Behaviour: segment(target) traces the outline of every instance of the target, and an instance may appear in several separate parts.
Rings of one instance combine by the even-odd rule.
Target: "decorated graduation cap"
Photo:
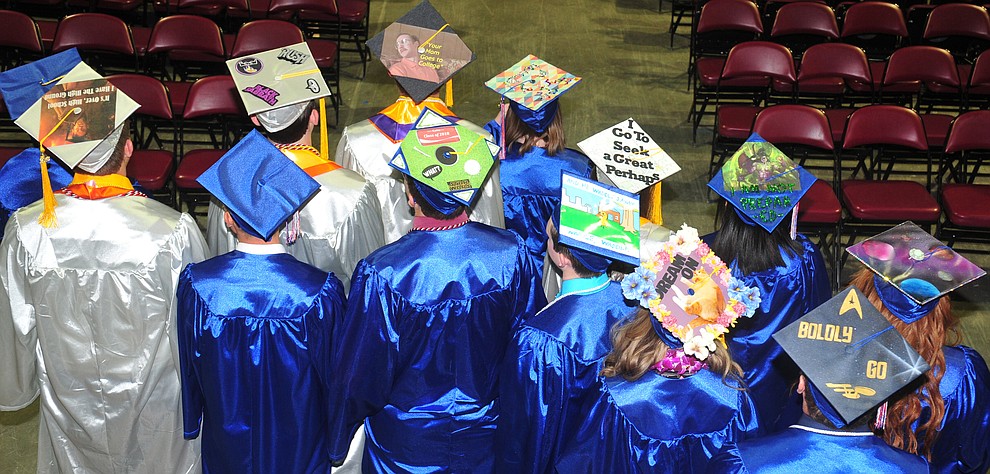
[[[637,195],[570,173],[562,172],[560,204],[554,215],[554,223],[558,231],[560,243],[570,248],[572,255],[589,270],[598,273],[604,272],[614,259],[635,265],[639,264],[639,200]]]
[[[851,286],[772,336],[799,367],[813,386],[811,392],[815,402],[826,418],[839,428],[849,424],[882,402],[929,369],[928,364],[857,288]]]
[[[377,55],[392,77],[396,80],[415,102],[419,103],[436,90],[453,75],[475,59],[475,55],[434,7],[427,1],[423,1],[372,38],[367,43],[370,50]]]
[[[70,168],[76,167],[91,173],[99,170],[110,158],[122,135],[124,122],[140,106],[82,61],[74,48],[10,70],[0,74],[0,86],[8,109],[16,124],[26,131],[40,143],[40,158],[45,207],[38,221],[45,227],[57,226],[54,211],[55,204],[47,169],[48,151]]]
[[[685,368],[684,355],[689,356],[696,362],[704,361],[715,349],[716,341],[722,338],[740,317],[752,317],[761,302],[761,295],[758,288],[748,286],[731,275],[731,270],[700,238],[696,229],[684,225],[665,242],[657,253],[642,261],[635,271],[624,278],[622,284],[623,294],[627,299],[638,300],[641,306],[649,310],[655,320],[654,327],[660,337],[670,348],[682,351],[674,355],[669,353],[661,363],[672,363],[669,357],[683,359],[670,366]],[[662,374],[670,367],[663,367]]]
[[[312,100],[319,99],[321,120],[320,124],[321,156],[328,160],[328,138],[326,126],[326,111],[325,98],[332,93],[325,81],[317,64],[307,44],[303,42],[228,60],[226,63],[248,115],[254,115],[264,129],[273,133],[283,130],[295,122],[305,111]]]
[[[241,229],[255,237],[268,241],[290,217],[312,196],[319,190],[320,185],[296,165],[257,131],[253,130],[196,180],[225,205]]]
[[[711,189],[731,203],[743,220],[760,226],[771,233],[797,204],[799,200],[810,188],[817,178],[792,161],[782,152],[754,132],[732,157],[727,160],[721,169],[708,184]]]
[[[485,85],[509,101],[509,105],[520,119],[538,133],[545,132],[555,117],[558,106],[556,99],[579,82],[581,78],[573,75],[531,54],[487,81]]]
[[[941,296],[962,286],[986,274],[982,269],[963,257],[912,222],[905,222],[879,234],[847,248],[848,252],[876,273],[874,283],[884,306],[900,319],[909,324],[925,316],[933,310]]]
[[[614,185],[628,192],[636,193],[679,171],[680,167],[673,160],[642,128],[634,119],[629,118],[599,132],[578,143],[579,147]]]
[[[481,188],[494,162],[494,157],[499,148],[481,135],[453,122],[430,109],[424,109],[414,126],[402,141],[399,148],[389,164],[394,168],[413,178],[415,186],[433,208],[448,215],[461,205],[470,206]]]

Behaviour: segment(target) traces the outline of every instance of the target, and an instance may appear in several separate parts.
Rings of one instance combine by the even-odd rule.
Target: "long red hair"
[[[939,384],[946,368],[943,346],[959,344],[960,336],[957,327],[958,320],[952,315],[949,296],[942,296],[932,312],[908,325],[890,312],[883,304],[873,283],[874,273],[865,267],[854,275],[850,284],[861,291],[930,366],[930,370],[921,376],[921,385],[915,390],[888,401],[886,424],[881,436],[891,446],[928,458],[939,434],[939,429],[945,414],[945,405],[939,389]],[[912,425],[921,418],[923,404],[929,406],[929,416],[912,431]]]

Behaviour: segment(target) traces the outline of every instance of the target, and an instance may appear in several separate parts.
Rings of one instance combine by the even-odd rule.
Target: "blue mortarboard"
[[[566,172],[562,172],[560,203],[554,213],[554,222],[560,237],[560,243],[568,247],[575,258],[588,269],[597,273],[604,272],[614,258],[634,265],[640,263],[639,246],[639,197],[635,194]]]
[[[532,55],[528,56],[488,81],[484,85],[510,100],[509,105],[520,119],[538,133],[544,133],[556,115],[558,108],[557,98],[579,82],[581,78],[575,76]]]
[[[7,71],[0,74],[0,91],[12,118],[16,120],[29,108],[55,86],[59,79],[64,76],[80,63],[81,59],[76,49],[72,48]]]
[[[319,190],[320,185],[267,140],[257,130],[253,130],[196,180],[212,194],[225,204],[240,227],[253,236],[269,240],[300,206]]]
[[[837,428],[842,428],[882,402],[929,369],[928,364],[857,288],[850,287],[773,335],[774,338],[799,367],[813,386],[811,392],[819,409]]]
[[[39,148],[28,148],[8,160],[0,170],[0,202],[5,209],[14,210],[32,203],[42,198],[41,171],[39,164],[40,152]],[[55,164],[47,167],[53,189],[59,189],[68,185],[72,179],[72,173],[59,164]]]
[[[734,206],[745,222],[754,222],[771,233],[797,204],[799,200],[810,188],[817,178],[793,162],[782,152],[754,132],[734,155],[727,160],[721,169],[707,185]]]

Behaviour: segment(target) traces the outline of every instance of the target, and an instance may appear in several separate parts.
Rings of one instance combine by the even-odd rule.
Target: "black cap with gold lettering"
[[[796,321],[774,334],[774,338],[795,362],[812,384],[811,393],[822,412],[836,427],[841,428],[857,419],[929,369],[926,362],[858,289],[850,287]]]

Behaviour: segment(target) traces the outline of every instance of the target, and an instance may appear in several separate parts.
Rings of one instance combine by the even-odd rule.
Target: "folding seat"
[[[924,125],[920,117],[910,108],[891,105],[870,105],[855,110],[848,118],[839,159],[853,158],[858,161],[851,178],[839,175],[841,200],[847,213],[842,226],[843,235],[849,235],[848,245],[854,242],[857,235],[872,235],[896,223],[911,221],[929,230],[939,219],[941,208],[930,192],[932,188],[933,163],[928,147]],[[889,179],[893,173],[904,174],[906,179]],[[861,178],[855,177],[858,170],[865,175]],[[919,167],[917,157],[925,163]]]
[[[990,111],[986,110],[966,112],[955,119],[946,144],[946,155],[958,155],[958,172],[947,173],[942,181],[939,195],[944,211],[944,215],[937,228],[936,236],[955,248],[956,241],[979,243],[984,245],[982,252],[986,252],[985,245],[990,243],[990,194],[990,176],[985,171],[981,173],[981,164],[990,153],[990,135],[986,132],[990,124]],[[947,182],[951,176],[955,176],[955,182]]]
[[[813,45],[836,40],[839,35],[836,19],[832,8],[822,3],[801,1],[783,4],[776,13],[770,33],[769,40],[779,43],[789,48],[795,58],[799,60],[805,51]]]
[[[753,131],[782,151],[796,163],[820,176],[826,177],[815,182],[800,201],[798,209],[798,231],[816,236],[832,272],[834,288],[838,288],[841,226],[842,222],[842,208],[835,191],[837,159],[828,119],[821,110],[805,105],[783,104],[768,107],[760,112],[753,125]]]
[[[990,16],[982,6],[963,3],[952,3],[937,6],[932,10],[925,27],[923,37],[926,44],[948,49],[958,61],[972,63],[985,50],[990,46]]]
[[[701,0],[671,0],[671,9],[670,22],[668,30],[670,38],[670,47],[673,48],[674,37],[678,29],[682,26],[688,26],[694,33],[695,20],[705,2]]]
[[[271,0],[268,11],[269,18],[280,18],[289,19],[301,27],[309,38],[317,37],[332,41],[338,46],[342,44],[354,44],[353,48],[339,48],[343,51],[355,52],[359,54],[362,67],[361,79],[365,76],[367,63],[370,58],[370,52],[365,44],[368,39],[369,17],[369,0],[336,0],[329,2],[325,0]]]
[[[955,62],[952,56],[947,50],[930,46],[904,46],[892,53],[887,62],[880,90],[881,100],[890,96],[902,98],[895,101],[912,108],[922,116],[930,149],[940,149],[945,143],[951,121],[962,110],[963,100],[963,89]],[[948,113],[932,113],[936,109],[950,112]]]
[[[688,117],[692,122],[694,140],[697,135],[697,130],[705,115],[712,116],[715,112],[705,112],[713,97],[726,57],[733,46],[742,42],[758,39],[763,33],[762,21],[757,6],[748,0],[711,0],[702,7],[695,33],[692,37],[688,73],[692,83],[693,93],[692,106]]]
[[[146,56],[147,70],[164,81],[188,80],[215,74],[223,74],[227,72],[224,63],[226,57],[222,33],[219,27],[211,19],[190,15],[172,15],[159,20],[152,30],[147,47]]]
[[[749,135],[753,121],[761,109],[770,99],[770,85],[773,80],[793,84],[796,79],[793,59],[786,47],[775,43],[763,41],[752,41],[739,44],[733,47],[716,82],[714,95],[709,99],[714,101],[716,110],[716,123],[713,131],[712,150],[708,177],[712,177],[727,155],[741,144]]]
[[[113,72],[137,72],[139,68],[138,59],[129,28],[120,18],[102,13],[79,13],[64,17],[58,25],[51,51],[55,53],[76,47],[85,61],[103,75]]]
[[[965,102],[966,108],[970,110],[978,109],[985,109],[990,107],[990,52],[984,51],[977,59],[971,68],[969,74],[964,76],[962,75],[965,70],[960,64],[961,77],[967,77],[967,81],[965,95]]]
[[[863,49],[870,60],[885,60],[892,52],[903,44],[908,37],[908,31],[903,14],[896,4],[877,1],[868,1],[851,5],[845,13],[840,34],[840,41],[857,46]]]
[[[6,70],[40,58],[44,55],[45,51],[43,47],[40,30],[34,20],[29,16],[19,12],[8,10],[0,10],[0,22],[3,26],[0,30],[0,70]]]
[[[846,43],[824,43],[811,46],[803,55],[798,72],[796,86],[797,101],[803,104],[819,106],[823,108],[831,126],[833,142],[841,143],[846,117],[859,105],[869,104],[873,102],[875,94],[871,68],[865,53],[861,48]],[[782,91],[787,91],[786,84],[775,83],[774,87]]]
[[[112,84],[138,103],[140,107],[132,117],[132,139],[135,149],[127,168],[128,175],[157,198],[172,206],[176,205],[172,177],[175,167],[175,152],[176,142],[173,118],[167,91],[159,80],[149,76],[134,74],[120,74],[106,77]],[[161,137],[160,123],[172,133],[170,137]]]

